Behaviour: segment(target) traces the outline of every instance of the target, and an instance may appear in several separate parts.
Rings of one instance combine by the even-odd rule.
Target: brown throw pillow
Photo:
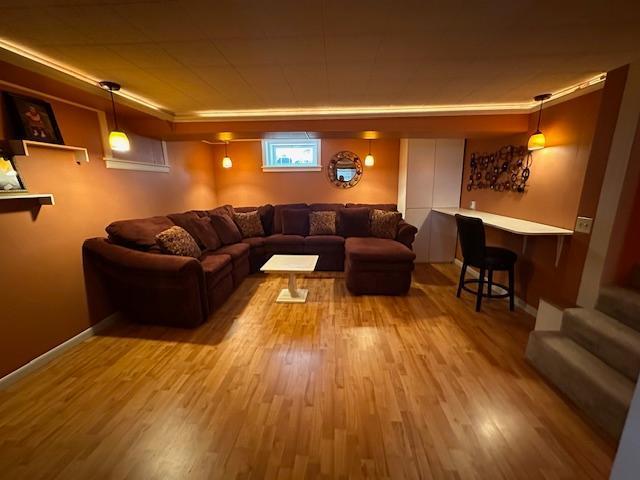
[[[156,240],[162,252],[172,255],[187,256],[197,258],[201,257],[201,251],[193,237],[184,229],[178,226],[175,226],[163,231],[156,235]]]
[[[309,235],[336,235],[336,211],[313,211],[309,213]]]
[[[344,208],[339,211],[338,218],[338,223],[340,226],[341,232],[344,237],[365,237],[370,235],[370,209],[363,207],[352,208]]]
[[[378,209],[373,209],[371,216],[371,235],[375,237],[393,239],[395,239],[397,235],[398,225],[402,217],[401,212],[386,211]]]
[[[148,218],[116,221],[105,228],[112,242],[132,248],[145,250],[157,248],[155,235],[173,226],[173,222],[167,216],[157,216]]]
[[[265,235],[264,229],[260,217],[259,213],[256,209],[255,211],[247,212],[243,213],[235,212],[233,218],[241,233],[243,238],[257,237],[261,237]]]
[[[305,208],[306,209],[293,209],[283,210],[282,215],[282,233],[286,235],[296,235],[307,236],[309,233],[309,210]]]
[[[199,247],[203,250],[217,250],[222,244],[208,216],[204,217],[200,217],[195,211],[177,214],[169,214],[168,216],[176,225],[185,229],[196,241]]]
[[[242,234],[232,219],[227,215],[222,215],[214,214],[210,216],[210,220],[223,245],[227,245],[240,242],[242,238]]]

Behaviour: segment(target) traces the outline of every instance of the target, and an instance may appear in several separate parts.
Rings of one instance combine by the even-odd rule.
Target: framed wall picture
[[[13,131],[14,136],[18,139],[22,139],[38,141],[47,143],[64,144],[62,136],[58,127],[52,107],[49,103],[39,99],[6,92],[4,93],[10,127]]]
[[[0,195],[8,193],[25,192],[27,191],[18,171],[10,154],[0,147]]]

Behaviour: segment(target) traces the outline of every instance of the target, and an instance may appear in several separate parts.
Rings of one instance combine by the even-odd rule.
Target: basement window
[[[321,151],[321,145],[320,140],[312,139],[270,139],[266,140],[262,140],[263,171],[276,172],[307,171],[321,171],[320,157]]]

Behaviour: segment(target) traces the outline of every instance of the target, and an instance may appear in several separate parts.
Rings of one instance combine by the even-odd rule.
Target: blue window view
[[[312,168],[320,167],[320,140],[298,140],[278,139],[276,140],[263,140],[263,168],[283,169]]]

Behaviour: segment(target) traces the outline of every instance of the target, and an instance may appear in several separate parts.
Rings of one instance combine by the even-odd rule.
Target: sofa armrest
[[[104,238],[93,238],[85,241],[83,245],[83,259],[89,304],[104,304],[108,303],[137,321],[175,326],[194,327],[204,322],[208,314],[208,302],[206,292],[204,272],[199,261],[193,258],[144,252],[113,244]]]
[[[402,243],[408,247],[408,248],[412,249],[412,245],[415,239],[418,229],[414,226],[408,223],[403,219],[398,223],[398,229],[397,233],[396,240]]]

